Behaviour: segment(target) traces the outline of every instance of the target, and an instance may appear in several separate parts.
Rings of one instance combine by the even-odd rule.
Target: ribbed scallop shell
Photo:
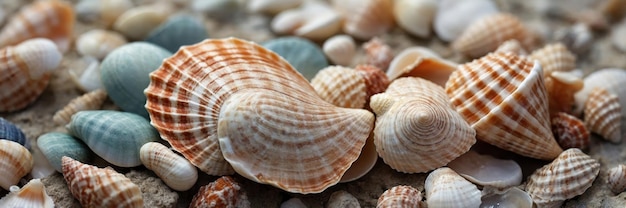
[[[379,68],[384,71],[388,69],[390,64],[394,58],[394,54],[390,47],[379,38],[375,37],[370,40],[362,45],[362,46],[366,53],[366,64],[372,65]]]
[[[208,184],[209,185],[202,186],[194,196],[191,202],[190,207],[199,208],[245,208],[250,207],[250,204],[245,193],[240,186],[234,179],[229,176],[222,176],[215,181]]]
[[[590,187],[598,174],[600,167],[600,163],[585,154],[580,149],[572,148],[563,152],[552,162],[535,171],[529,178],[527,183],[526,190],[531,196],[538,207],[558,207],[563,201],[582,194]]]
[[[7,140],[0,140],[0,177],[0,187],[4,188],[5,190],[9,190],[10,186],[15,185],[19,182],[20,179],[31,171],[33,166],[33,158],[30,152],[26,148],[19,144],[19,143]]]
[[[95,29],[84,33],[79,36],[76,41],[76,48],[79,53],[85,56],[91,56],[96,58],[100,60],[104,59],[110,52],[119,47],[127,43],[126,39],[120,34],[116,32],[99,29]]]
[[[534,51],[527,57],[530,59],[539,61],[544,71],[544,75],[548,75],[553,72],[560,71],[570,71],[574,69],[576,65],[576,56],[572,53],[561,43],[552,43],[554,44],[549,44],[540,49]]]
[[[140,152],[140,158],[145,167],[153,171],[171,188],[178,191],[185,191],[191,188],[196,182],[198,177],[196,167],[191,164],[184,158],[176,154],[162,144],[155,142],[148,142],[141,147]]]
[[[7,140],[16,142],[26,147],[26,148],[30,148],[29,141],[26,137],[25,135],[19,127],[1,117],[0,118],[0,140]]]
[[[498,47],[494,52],[506,53],[509,52],[519,56],[523,56],[527,55],[527,52],[526,51],[519,41],[515,39],[510,39],[512,40],[508,40],[499,45]]]
[[[374,132],[374,140],[377,151],[384,162],[400,172],[411,173],[426,172],[445,165],[449,162],[468,151],[475,142],[475,132],[463,118],[452,108],[442,87],[421,78],[408,77],[395,80],[384,93],[372,96],[370,105],[377,117]]]
[[[77,199],[83,207],[143,207],[143,199],[141,191],[138,186],[125,176],[110,168],[101,168],[81,163],[69,157],[62,157],[63,175],[73,196]]]
[[[495,53],[462,65],[451,75],[446,85],[446,91],[452,103],[469,124],[476,130],[477,138],[506,150],[511,151],[524,156],[547,160],[556,158],[562,150],[555,140],[550,129],[550,123],[547,94],[544,84],[541,67],[538,62],[534,64],[526,59],[509,53],[507,54]]]
[[[429,208],[448,207],[478,207],[481,203],[481,193],[476,186],[459,175],[451,169],[446,167],[442,167],[430,173],[426,179],[425,183],[426,201]]]
[[[456,71],[457,64],[442,58],[432,50],[422,47],[411,47],[404,50],[392,59],[387,72],[388,77],[393,80],[399,77],[420,77],[433,82],[441,86],[444,86],[450,75],[455,69]]]
[[[352,108],[363,108],[368,98],[366,92],[367,87],[360,73],[353,69],[339,66],[330,66],[319,71],[311,81],[311,85],[316,91],[319,96],[327,102],[328,102],[339,107]]]
[[[37,1],[23,8],[15,15],[10,19],[0,32],[0,48],[10,45],[14,45],[26,40],[38,37],[46,38],[54,41],[60,51],[65,52],[69,49],[73,32],[74,21],[75,21],[73,9],[71,5],[63,1],[53,0],[55,1]]]
[[[382,194],[378,199],[376,208],[400,207],[403,208],[405,207],[408,208],[417,208],[422,207],[421,205],[422,195],[420,191],[410,186],[403,185],[399,185],[391,188],[382,193]]]
[[[54,203],[51,197],[47,195],[44,185],[39,179],[32,179],[25,185],[21,188],[14,186],[11,187],[11,193],[1,199],[0,200],[0,207],[15,208],[55,208]]]
[[[548,74],[544,74],[544,81],[549,101],[550,111],[552,114],[558,112],[563,112],[572,113],[575,103],[575,94],[582,89],[584,84],[583,80],[573,73],[571,72],[555,71]]]
[[[575,96],[576,104],[575,115],[580,115],[584,110],[585,103],[591,92],[594,88],[600,87],[604,88],[611,93],[617,95],[620,101],[620,106],[626,106],[626,87],[624,87],[624,83],[626,83],[626,70],[618,68],[608,68],[596,71],[588,75],[584,80],[584,85],[583,89],[578,92]],[[626,116],[626,107],[624,107],[621,112],[623,117]]]
[[[333,0],[331,1],[336,9],[341,12],[344,18],[343,31],[357,39],[366,40],[385,33],[392,28],[394,24],[393,7],[393,1],[389,0]]]
[[[608,170],[607,184],[613,193],[618,194],[626,190],[626,165],[622,164],[620,164]]]
[[[327,57],[329,59],[335,64],[344,66],[348,66],[352,61],[356,53],[356,44],[354,40],[350,36],[346,35],[337,35],[330,38],[324,42],[323,47],[323,51]]]
[[[181,153],[192,163],[208,174],[220,175],[233,173],[230,164],[242,176],[261,183],[270,184],[291,192],[306,193],[317,193],[338,182],[342,175],[357,158],[373,127],[374,117],[367,110],[339,108],[322,100],[304,77],[278,55],[256,44],[234,38],[224,39],[209,39],[195,45],[183,47],[172,57],[165,60],[162,66],[151,74],[151,83],[145,91],[148,99],[146,106],[153,124],[174,149]]]
[[[508,40],[513,39],[517,40],[527,49],[531,47],[532,39],[532,35],[520,20],[511,14],[503,13],[499,13],[483,17],[470,24],[461,35],[452,43],[451,47],[455,50],[474,58],[482,56],[497,49],[498,46]]]
[[[56,112],[53,117],[53,121],[58,124],[66,124],[71,120],[71,116],[80,111],[87,110],[98,110],[107,98],[107,92],[103,89],[98,89],[93,91],[92,91],[73,99],[62,109]]]
[[[62,56],[57,47],[51,41],[46,39],[37,38],[23,42],[16,46],[11,46],[0,49],[0,90],[0,112],[9,112],[19,110],[24,108],[36,100],[44,90],[48,84],[52,70],[56,69],[61,62]]]
[[[559,144],[563,149],[576,148],[583,150],[587,149],[590,144],[590,135],[584,123],[579,119],[573,116],[563,112],[559,112],[552,116],[551,121],[552,131],[556,139]]]
[[[618,143],[622,141],[621,126],[622,114],[620,102],[617,96],[602,88],[595,88],[590,94],[585,105],[584,120],[585,124],[591,132],[597,133],[605,139],[614,143]]]

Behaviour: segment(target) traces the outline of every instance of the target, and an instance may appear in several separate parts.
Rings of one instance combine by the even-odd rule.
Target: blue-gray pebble
[[[17,126],[10,122],[0,117],[0,139],[8,140],[16,142],[20,144],[28,149],[30,149],[30,147],[27,139],[24,133]]]
[[[43,154],[49,162],[58,172],[62,172],[62,162],[61,158],[65,155],[83,163],[87,163],[89,161],[93,158],[93,154],[89,148],[80,139],[76,138],[71,135],[63,133],[56,132],[52,132],[41,135],[37,140],[37,145]]]
[[[270,40],[262,44],[265,48],[273,51],[281,56],[285,59],[298,71],[306,78],[310,80],[316,75],[318,71],[328,66],[328,62],[321,48],[314,43],[306,39],[298,37],[283,37]]]
[[[177,15],[171,17],[165,22],[151,32],[148,36],[145,41],[158,45],[174,53],[179,50],[180,46],[189,45],[200,42],[208,37],[207,31],[202,22],[192,16],[184,15]]]

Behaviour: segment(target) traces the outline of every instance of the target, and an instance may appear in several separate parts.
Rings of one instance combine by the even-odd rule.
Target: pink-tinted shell
[[[615,95],[603,88],[595,88],[590,93],[585,104],[584,119],[585,124],[591,132],[597,133],[603,137],[604,139],[618,144],[622,140],[621,129],[621,108],[619,98]]]
[[[410,186],[403,185],[399,185],[385,191],[378,199],[376,208],[400,207],[413,208],[425,207],[420,203],[422,199],[422,195],[420,191]]]
[[[393,52],[390,47],[379,38],[375,37],[370,40],[362,45],[366,53],[366,64],[372,65],[379,68],[384,71],[386,71],[394,57]]]
[[[232,178],[228,176],[222,176],[215,181],[208,184],[209,185],[202,186],[194,196],[191,202],[190,207],[197,208],[243,208],[250,207],[250,203],[247,198],[247,195],[243,191],[240,185]]]
[[[564,149],[574,148],[578,148],[584,150],[588,148],[590,143],[590,136],[589,132],[581,120],[573,116],[563,112],[559,112],[552,116],[551,120],[552,130],[555,137],[560,146]]]

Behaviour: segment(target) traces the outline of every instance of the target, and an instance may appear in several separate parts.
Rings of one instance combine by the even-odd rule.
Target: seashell
[[[411,34],[422,38],[426,38],[430,36],[431,30],[430,28],[436,13],[438,4],[437,0],[398,0],[394,2],[393,9],[393,14],[399,26]]]
[[[148,100],[146,105],[152,120],[152,124],[171,145],[192,163],[208,174],[229,174],[230,164],[238,174],[256,182],[273,185],[289,192],[306,193],[317,193],[336,183],[359,155],[373,127],[374,116],[366,110],[336,107],[322,100],[304,78],[280,56],[256,44],[234,38],[224,39],[210,39],[196,45],[184,47],[173,56],[165,60],[161,68],[151,74],[151,85],[145,90]],[[202,92],[192,92],[196,85],[204,86]],[[191,77],[207,77],[200,80]],[[353,129],[350,131],[340,131],[340,129]],[[204,60],[197,63],[193,60]],[[316,174],[310,174],[313,169]]]
[[[281,37],[264,42],[262,46],[276,53],[286,60],[308,80],[312,79],[318,71],[328,66],[328,62],[325,57],[323,52],[319,46],[309,40],[297,37]]]
[[[196,182],[198,178],[196,167],[191,164],[184,158],[176,154],[162,144],[155,142],[148,142],[141,147],[140,152],[140,158],[142,162],[148,169],[152,170],[171,188],[178,191],[185,191],[190,189]]]
[[[68,68],[68,72],[71,79],[78,88],[84,92],[88,92],[93,91],[99,89],[104,89],[101,79],[100,74],[100,62],[96,58],[85,56],[80,59],[74,62]]]
[[[100,168],[82,163],[64,155],[62,162],[63,175],[73,196],[78,200],[83,207],[143,207],[143,199],[142,194],[138,186],[125,176],[110,168]]]
[[[277,14],[282,11],[293,8],[297,7],[305,1],[302,0],[250,0],[247,5],[247,10],[253,13],[258,13]]]
[[[67,124],[71,120],[71,116],[80,111],[87,110],[98,110],[102,104],[103,104],[107,97],[107,92],[103,89],[99,89],[92,91],[83,95],[73,99],[62,109],[56,112],[53,117],[53,121],[58,124]]]
[[[623,83],[626,83],[626,70],[617,68],[608,68],[595,71],[587,76],[584,80],[584,86],[582,90],[578,91],[575,95],[576,107],[574,111],[574,115],[581,115],[585,107],[585,103],[593,89],[598,87],[605,88],[608,92],[613,94],[617,96],[620,102],[620,106],[626,106],[626,89],[623,85]],[[622,108],[622,116],[626,115],[626,108]]]
[[[147,35],[146,41],[162,47],[173,53],[177,51],[180,46],[194,44],[208,38],[207,30],[201,21],[191,16],[185,15],[179,15],[171,17]]]
[[[57,46],[59,51],[66,53],[69,49],[73,32],[74,20],[74,12],[70,4],[63,1],[36,1],[33,3],[24,7],[10,19],[0,32],[0,49],[10,45],[15,45],[23,41],[39,37],[52,40]]]
[[[216,208],[221,207],[236,207],[241,208],[250,207],[250,203],[245,193],[237,182],[229,176],[222,176],[215,181],[208,184],[209,185],[202,186],[194,196],[190,205],[190,207],[212,207]]]
[[[552,130],[554,135],[556,139],[559,144],[563,149],[576,148],[583,150],[587,149],[590,144],[590,136],[589,132],[582,121],[575,117],[566,113],[560,112],[551,117],[551,122]]]
[[[111,164],[121,167],[133,167],[141,165],[140,156],[139,152],[142,145],[148,142],[159,140],[159,135],[146,119],[135,114],[123,112],[104,110],[97,111],[80,111],[73,115],[71,121],[66,127],[70,134],[80,139],[95,153]]]
[[[451,169],[446,167],[442,167],[437,169],[430,173],[426,179],[424,187],[425,187],[427,202],[429,208],[446,207],[478,207],[481,203],[481,193],[475,185],[466,180]]]
[[[369,99],[372,95],[380,93],[385,91],[389,85],[390,81],[382,70],[374,66],[370,65],[357,65],[355,68],[356,72],[357,70],[363,78],[367,87],[366,90],[368,99],[366,103],[366,107],[369,107]]]
[[[455,40],[451,44],[452,49],[473,58],[480,57],[495,50],[501,44],[508,40],[513,39],[517,40],[527,49],[531,48],[534,40],[534,36],[517,17],[507,13],[499,13],[483,17],[475,21]]]
[[[590,187],[598,174],[600,167],[600,163],[585,154],[580,149],[572,148],[562,152],[554,161],[538,169],[530,176],[526,186],[526,190],[538,207],[558,207],[566,200],[582,194]]]
[[[615,95],[602,88],[595,88],[590,94],[585,104],[584,119],[585,124],[591,132],[600,134],[605,140],[615,143],[620,143],[622,139],[621,128],[621,124],[622,112],[620,103],[618,97]]]
[[[420,77],[433,82],[443,87],[447,81],[450,74],[455,70],[456,70],[457,64],[442,58],[430,49],[423,47],[411,47],[406,49],[405,49],[396,56],[392,60],[387,71],[387,76],[393,80],[402,77]]]
[[[363,44],[363,48],[366,53],[366,64],[372,65],[379,68],[384,71],[387,71],[388,67],[389,67],[390,63],[394,57],[393,53],[390,47],[386,44],[379,38],[376,37]]]
[[[54,208],[54,202],[51,197],[47,195],[44,185],[39,179],[32,179],[25,185],[21,189],[16,186],[12,186],[10,189],[11,192],[6,196],[0,199],[0,207],[23,207]]]
[[[19,143],[28,149],[30,149],[30,146],[28,138],[25,135],[21,129],[14,124],[9,121],[5,120],[4,118],[0,117],[0,140],[7,140]]]
[[[615,166],[608,170],[607,184],[613,193],[618,194],[626,190],[626,165],[622,164],[618,164],[620,165]]]
[[[338,65],[347,66],[351,64],[354,57],[356,53],[356,45],[354,41],[351,36],[345,35],[337,35],[330,38],[324,42],[323,47],[323,51],[327,58],[333,63]]]
[[[626,34],[626,23],[620,23],[619,25],[615,26],[615,28],[611,30],[611,42],[615,48],[622,52],[626,52],[626,42],[622,39]]]
[[[16,185],[22,177],[26,175],[31,171],[33,164],[33,160],[32,156],[28,150],[17,142],[6,140],[0,140],[0,177],[0,187],[4,188],[5,190],[9,190],[10,186]]]
[[[565,112],[569,113],[573,110],[575,103],[575,99],[574,95],[583,88],[584,83],[582,79],[573,73],[569,72],[558,71],[554,71],[544,77],[544,81],[546,89],[548,94],[550,113],[561,112]]]
[[[472,1],[456,0],[440,0],[433,22],[433,28],[439,38],[445,41],[452,41],[458,38],[467,27],[477,20],[490,15],[495,14],[499,11],[496,5],[492,0],[476,0]]]
[[[65,133],[51,132],[42,135],[38,137],[37,141],[37,145],[40,150],[47,160],[54,168],[57,172],[62,172],[62,162],[61,158],[64,156],[72,157],[81,162],[87,162],[91,160],[93,156],[93,154],[89,148],[79,139]]]
[[[403,185],[399,185],[391,188],[382,193],[382,194],[378,199],[376,208],[399,207],[411,207],[416,208],[425,207],[420,203],[422,199],[422,195],[420,191],[410,186]]]
[[[540,49],[533,51],[528,57],[529,59],[534,60],[538,60],[542,67],[545,77],[556,71],[565,72],[570,71],[574,69],[576,64],[576,56],[572,53],[561,43],[556,43],[547,45]]]
[[[117,18],[127,11],[133,8],[133,3],[129,0],[81,0],[75,7],[77,17],[80,21],[88,23],[93,22],[98,20],[104,24],[104,26],[109,27],[114,23]]]
[[[511,39],[504,42],[493,52],[495,53],[499,52],[501,53],[505,53],[509,52],[519,56],[526,56],[527,54],[526,50],[523,47],[519,41],[515,39]],[[545,70],[544,73],[545,75]]]
[[[598,7],[598,9],[601,13],[607,17],[609,21],[613,21],[613,22],[621,20],[624,15],[625,13],[626,15],[626,1],[624,0],[609,0],[602,2]]]
[[[141,40],[147,37],[148,34],[164,22],[174,10],[173,5],[170,5],[167,1],[150,5],[140,6],[129,9],[119,16],[115,21],[113,25],[113,29],[121,33],[130,40]]]
[[[328,3],[320,1],[306,1],[298,8],[283,11],[274,17],[271,23],[272,32],[273,31],[280,34],[290,34],[314,40],[324,40],[340,32],[341,28],[342,18],[340,14],[331,7]]]
[[[11,112],[23,109],[35,101],[47,86],[50,78],[51,72],[57,68],[61,62],[62,54],[55,45],[51,41],[46,39],[37,38],[22,42],[16,46],[5,47],[0,50],[0,90],[0,112]]]
[[[451,106],[442,87],[431,82],[420,78],[407,77],[398,79],[391,83],[387,90],[383,93],[372,96],[370,105],[377,117],[374,132],[374,140],[377,151],[384,162],[400,172],[411,173],[426,172],[443,166],[454,159],[468,151],[475,142],[475,132]],[[409,160],[405,158],[413,158],[416,160]]]
[[[359,156],[357,159],[344,174],[341,178],[340,183],[344,183],[354,181],[362,177],[367,174],[371,170],[372,170],[376,163],[378,159],[378,155],[376,149],[372,136],[370,135],[366,142],[365,146],[363,147]]]
[[[101,76],[102,82],[111,100],[118,106],[125,111],[137,114],[142,116],[148,119],[148,114],[144,107],[146,100],[143,90],[150,84],[149,73],[157,69],[165,58],[169,57],[173,54],[160,47],[150,43],[144,42],[134,42],[118,48],[109,54],[101,63]]]
[[[393,1],[387,0],[331,0],[331,2],[336,9],[342,14],[344,19],[343,28],[344,32],[360,40],[367,40],[383,34],[389,30],[394,26],[393,5]]]
[[[516,186],[520,184],[522,180],[522,171],[520,166],[513,160],[504,160],[495,158],[489,155],[483,155],[471,150],[447,164],[447,166],[468,180],[476,184],[487,187],[504,188]]]
[[[329,66],[319,71],[310,83],[320,97],[327,102],[339,107],[352,108],[363,108],[368,99],[365,81],[358,71],[353,69],[339,66]]]
[[[333,192],[330,196],[326,207],[331,208],[349,208],[347,207],[356,208],[360,208],[360,205],[357,199],[347,191],[340,190],[340,191]]]
[[[94,57],[100,60],[104,59],[110,52],[119,47],[127,43],[126,39],[120,34],[116,32],[99,29],[94,29],[80,35],[76,41],[76,48],[78,52],[84,56],[89,56]]]
[[[487,187],[483,189],[482,194],[481,203],[480,207],[505,207],[528,208],[533,208],[533,201],[529,194],[522,190],[516,187],[512,187],[505,190],[501,191],[495,188],[489,188]]]
[[[451,102],[462,116],[476,131],[477,138],[500,148],[528,157],[547,160],[555,158],[562,150],[555,140],[550,129],[549,106],[540,64],[536,60],[534,64],[526,59],[512,54],[493,53],[484,57],[459,66],[450,76],[445,88]]]

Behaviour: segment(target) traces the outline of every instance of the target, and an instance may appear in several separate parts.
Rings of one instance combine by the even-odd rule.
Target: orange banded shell
[[[622,141],[621,128],[621,108],[619,98],[604,88],[594,88],[589,95],[585,104],[584,119],[585,125],[589,128],[591,132],[597,133],[605,139],[614,143],[618,143]]]
[[[552,116],[551,120],[552,130],[555,137],[560,146],[564,149],[574,148],[578,148],[584,150],[588,148],[590,143],[590,136],[589,132],[582,121],[575,117],[566,113],[560,112],[553,116]]]
[[[378,199],[376,208],[399,207],[407,207],[416,208],[425,207],[420,203],[422,199],[422,195],[420,191],[410,186],[403,185],[399,185],[391,188],[385,191]]]
[[[194,196],[189,207],[198,208],[243,208],[250,207],[250,203],[247,198],[247,195],[243,191],[241,187],[232,177],[228,176],[222,176],[215,181],[208,184],[209,185],[202,186]]]

